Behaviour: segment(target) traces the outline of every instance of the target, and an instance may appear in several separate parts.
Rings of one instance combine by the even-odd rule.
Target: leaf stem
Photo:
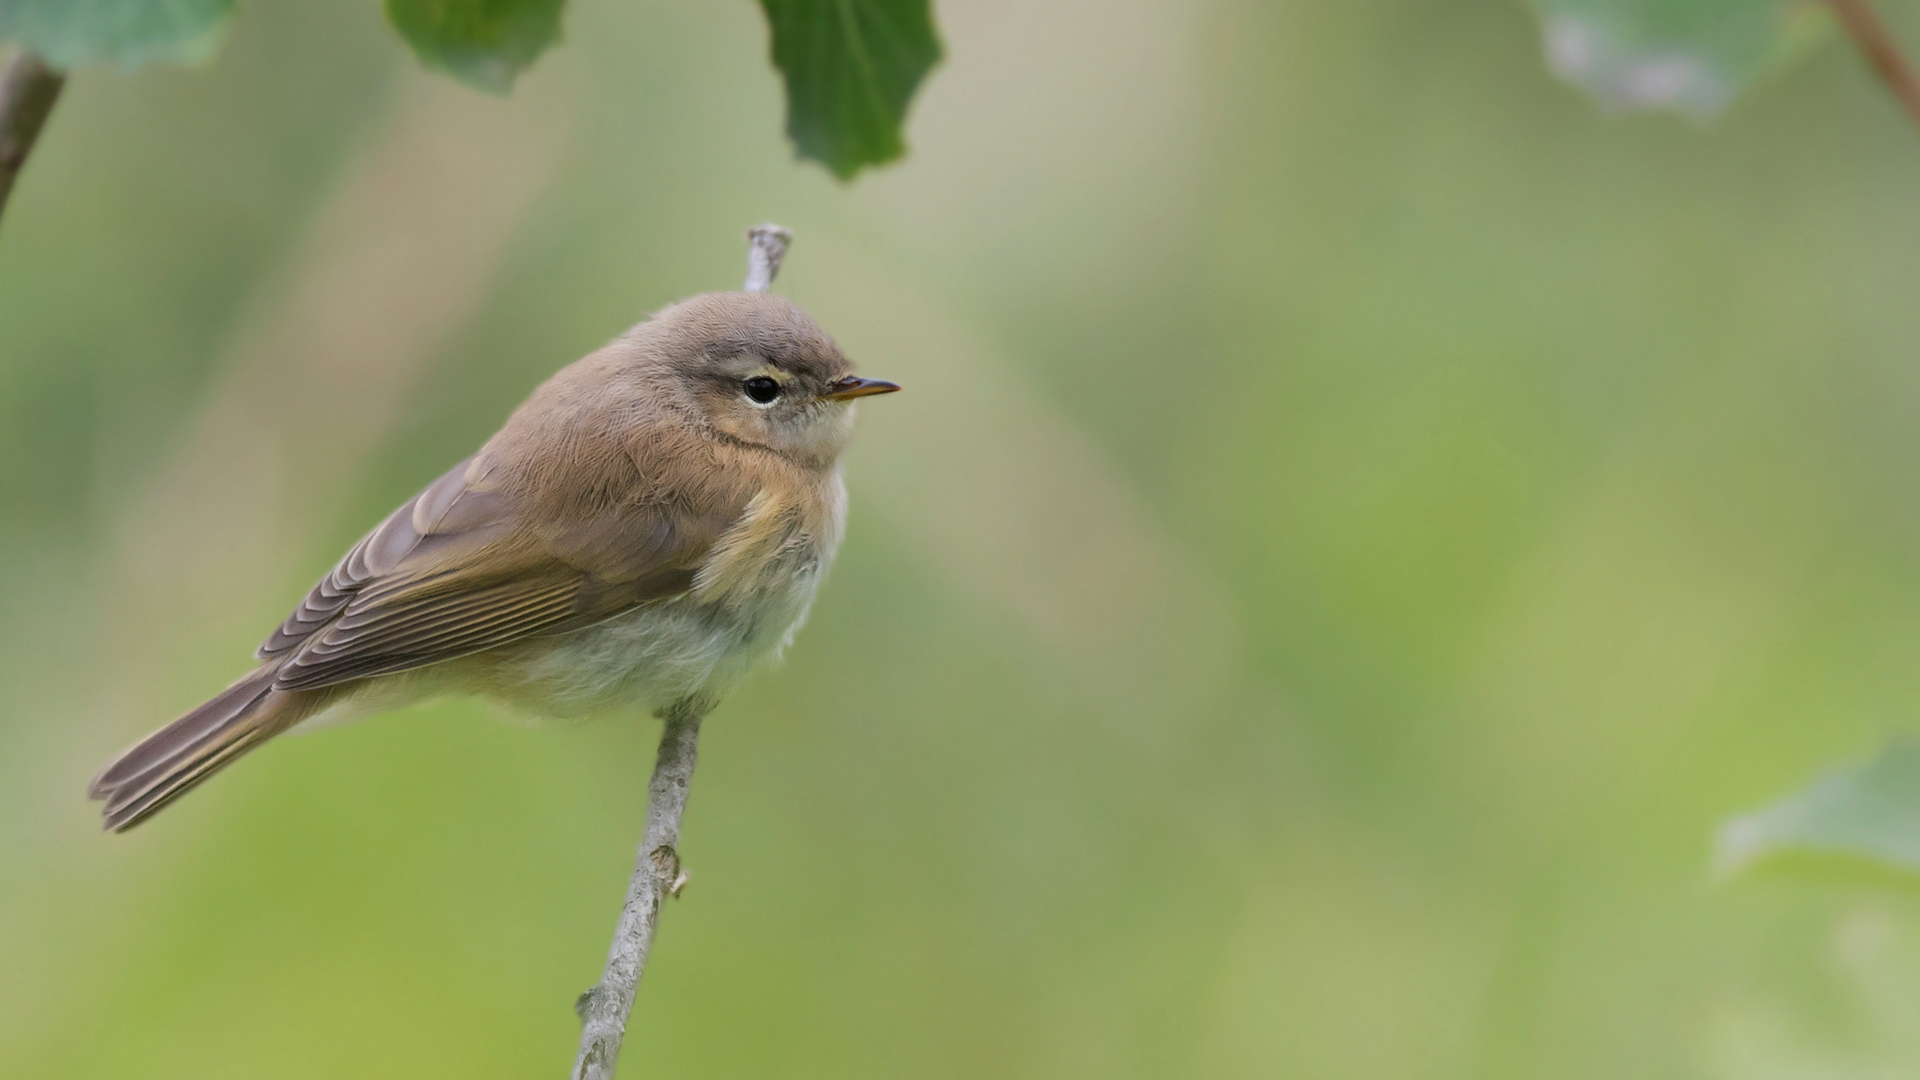
[[[1920,82],[1892,35],[1869,0],[1827,0],[1839,21],[1855,45],[1887,85],[1916,125],[1920,127]]]
[[[0,212],[3,212],[14,183],[64,86],[65,75],[48,65],[38,54],[30,50],[21,50],[0,77]]]

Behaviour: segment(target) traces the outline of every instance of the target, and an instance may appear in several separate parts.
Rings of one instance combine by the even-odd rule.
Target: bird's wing
[[[418,667],[490,649],[521,638],[585,626],[635,605],[686,591],[715,540],[739,512],[724,505],[660,498],[631,500],[574,522],[541,522],[517,499],[470,477],[470,462],[463,462],[401,507],[351,549],[257,652],[262,659],[279,661],[274,688],[300,691]],[[580,557],[582,553],[618,551],[618,559]]]

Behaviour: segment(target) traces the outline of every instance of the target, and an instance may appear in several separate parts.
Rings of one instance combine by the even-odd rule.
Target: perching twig
[[[687,880],[677,853],[680,825],[695,764],[699,726],[711,702],[693,697],[669,707],[651,781],[647,822],[637,861],[602,979],[575,1002],[584,1027],[572,1080],[611,1080],[658,922],[663,896],[677,896]],[[749,268],[744,291],[766,291],[777,274],[792,234],[780,226],[768,224],[749,229]]]
[[[749,241],[748,272],[742,291],[753,292],[768,291],[779,270],[786,251],[792,239],[791,231],[779,225],[768,223],[748,230],[747,237]]]
[[[63,87],[65,78],[62,73],[48,66],[40,56],[31,50],[23,50],[13,59],[0,79],[0,212],[4,210],[11,189]]]
[[[663,897],[677,895],[686,880],[677,851],[680,823],[695,765],[698,731],[707,703],[689,698],[669,709],[651,781],[647,824],[637,863],[601,981],[581,996],[575,1007],[583,1022],[582,1040],[572,1075],[573,1080],[609,1080],[612,1076],[657,924]]]
[[[1920,80],[1906,60],[1897,43],[1868,0],[1827,0],[1837,18],[1855,45],[1885,82],[1916,125],[1920,125]]]

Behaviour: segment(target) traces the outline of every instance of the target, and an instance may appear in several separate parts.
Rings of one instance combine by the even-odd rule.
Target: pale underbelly
[[[769,604],[747,610],[727,606],[698,604],[684,598],[638,609],[568,634],[526,641],[488,658],[487,693],[534,715],[565,718],[636,708],[652,712],[689,697],[719,698],[758,662],[781,649],[804,615],[805,607]]]

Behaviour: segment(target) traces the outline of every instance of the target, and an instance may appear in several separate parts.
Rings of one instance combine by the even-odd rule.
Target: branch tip
[[[792,231],[776,224],[766,223],[748,230],[746,235],[749,242],[748,271],[742,290],[749,292],[764,292],[769,290],[780,269],[783,259],[792,239]]]

